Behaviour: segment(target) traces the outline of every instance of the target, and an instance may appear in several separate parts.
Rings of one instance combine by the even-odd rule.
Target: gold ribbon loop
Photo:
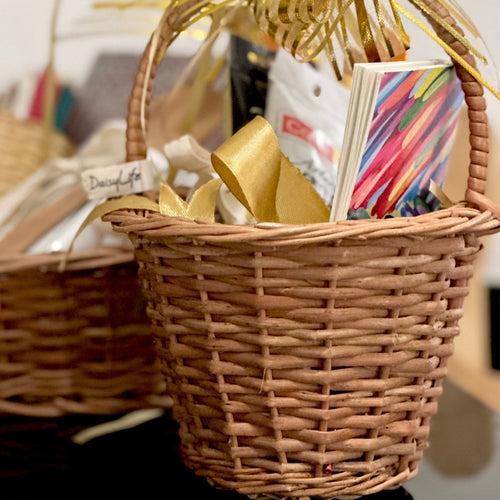
[[[277,138],[272,128],[265,119],[257,117],[221,145],[212,155],[212,163],[215,170],[230,190],[236,197],[258,221],[278,222],[275,201],[280,174],[280,169],[282,154],[279,148]]]
[[[256,117],[227,141],[212,154],[212,163],[216,171],[234,196],[245,206],[258,222],[277,222],[291,224],[326,222],[329,218],[329,209],[307,179],[302,174],[281,152],[276,134],[269,123],[263,117]]]

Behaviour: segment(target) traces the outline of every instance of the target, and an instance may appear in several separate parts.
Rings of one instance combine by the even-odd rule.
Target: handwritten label
[[[82,173],[82,184],[90,199],[96,199],[117,197],[135,193],[139,193],[157,188],[157,171],[153,163],[148,160],[143,160],[117,165],[87,170]]]

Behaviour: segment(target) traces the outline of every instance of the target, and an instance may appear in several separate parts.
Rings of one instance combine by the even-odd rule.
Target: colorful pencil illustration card
[[[440,187],[445,179],[448,160],[453,144],[460,109],[464,99],[459,80],[453,67],[446,64],[433,64],[413,69],[400,69],[384,64],[379,67],[375,64],[354,69],[359,84],[352,90],[361,94],[356,106],[356,98],[351,104],[357,108],[356,114],[359,119],[365,110],[366,120],[348,120],[344,147],[350,147],[351,155],[343,165],[340,159],[340,183],[336,186],[344,204],[339,210],[350,218],[383,217],[394,215],[410,216],[427,210],[419,205],[429,198],[428,194],[431,181]],[[352,145],[358,135],[358,144]],[[405,63],[420,65],[425,63]],[[343,218],[341,213],[336,220]]]

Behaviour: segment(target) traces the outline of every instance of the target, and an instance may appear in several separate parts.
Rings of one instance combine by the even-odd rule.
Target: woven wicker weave
[[[4,110],[0,109],[0,195],[23,180],[43,165],[48,158],[60,156],[67,156],[71,154],[72,148],[67,138],[60,133],[53,130],[48,132],[44,128],[43,124],[34,121],[17,119]]]
[[[66,271],[60,274],[54,268],[60,259],[60,255],[19,256],[0,260],[0,413],[42,417],[53,417],[71,413],[104,414],[120,413],[140,408],[169,405],[169,399],[163,396],[164,386],[157,363],[150,334],[150,327],[144,312],[136,276],[137,272],[129,251],[104,248],[73,255]]]
[[[249,495],[275,495],[283,497],[351,497],[373,493],[413,478],[428,440],[430,420],[435,413],[459,321],[481,235],[496,231],[500,224],[492,212],[499,213],[484,196],[488,146],[487,122],[482,87],[465,71],[457,67],[469,108],[471,140],[471,166],[465,203],[420,217],[290,226],[280,225],[235,226],[199,223],[138,211],[119,211],[107,216],[117,231],[128,233],[136,248],[141,280],[169,392],[174,398],[174,414],[179,423],[185,463],[216,484]],[[128,154],[130,161],[144,157],[146,149],[140,129],[140,100],[149,50],[145,51],[129,108]],[[167,17],[162,36],[167,42],[183,11],[174,9]],[[425,2],[455,27],[455,21],[433,0]],[[473,63],[464,46],[445,35],[455,50]]]
[[[29,255],[22,253],[30,239],[23,239],[21,223],[14,238],[10,232],[4,239],[0,254],[0,414],[12,414],[39,417],[54,417],[74,413],[99,414],[115,414],[146,407],[170,406],[171,400],[164,395],[165,386],[154,351],[149,324],[143,307],[137,280],[137,268],[129,248],[97,248],[71,255],[65,273],[56,272],[62,254]],[[0,109],[0,193],[23,179],[50,157],[69,155],[71,148],[66,138],[57,131],[46,129],[52,123],[55,93],[48,91],[54,83],[56,33],[60,2],[55,2],[51,25],[49,59],[45,75],[45,91],[43,95],[43,121],[18,120]],[[4,242],[10,237],[16,241]]]

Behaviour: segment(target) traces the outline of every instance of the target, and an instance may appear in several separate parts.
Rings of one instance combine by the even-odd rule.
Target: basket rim
[[[26,270],[57,271],[60,264],[66,259],[66,264],[63,271],[73,271],[94,269],[127,263],[133,261],[133,252],[130,248],[109,246],[89,249],[84,251],[72,252],[67,255],[63,252],[55,252],[31,255],[27,254],[17,254],[0,256],[0,274]]]
[[[134,210],[118,210],[107,215],[102,219],[112,223],[116,231],[153,240],[163,240],[170,237],[174,238],[183,237],[201,242],[222,244],[245,243],[254,246],[283,246],[312,243],[324,243],[346,239],[368,240],[389,237],[409,237],[420,239],[427,237],[434,238],[462,234],[473,233],[479,236],[494,233],[500,225],[500,220],[490,211],[468,207],[461,203],[445,209],[414,217],[398,217],[383,219],[367,219],[297,225],[274,223],[259,223],[247,225],[234,225],[215,222],[209,223],[178,217],[164,216],[157,212]]]

